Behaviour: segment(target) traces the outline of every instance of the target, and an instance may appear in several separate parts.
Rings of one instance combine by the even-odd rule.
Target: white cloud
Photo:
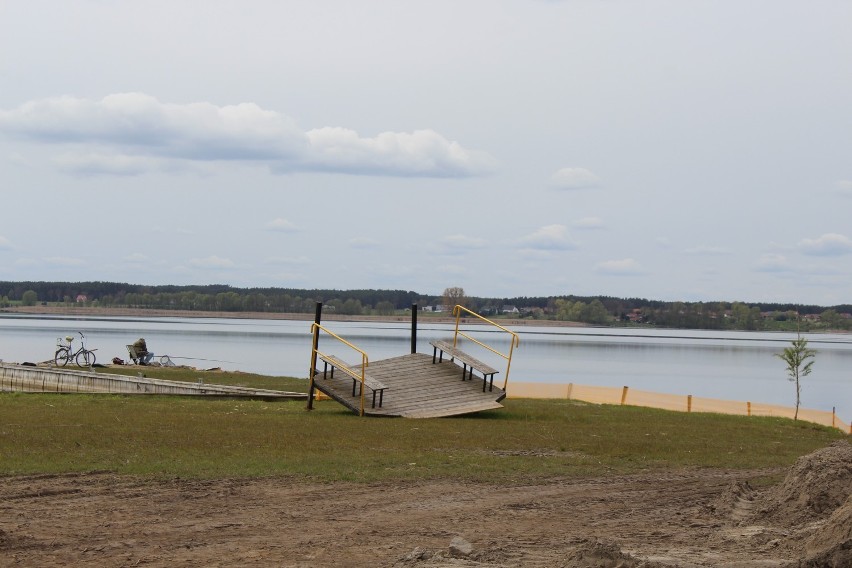
[[[848,197],[852,197],[852,180],[840,180],[835,183],[835,192],[843,196]]]
[[[645,271],[637,261],[631,258],[626,259],[612,260],[599,263],[594,268],[596,272],[613,275],[634,275],[643,274]]]
[[[493,170],[495,162],[487,153],[464,149],[458,142],[448,140],[433,130],[420,130],[409,133],[403,132],[383,132],[373,138],[362,138],[356,131],[338,127],[327,127],[308,131],[309,151],[304,158],[301,169],[371,175],[426,177],[465,177],[487,173]]]
[[[456,235],[450,235],[445,237],[441,240],[441,244],[447,249],[454,250],[468,250],[484,248],[488,243],[485,239],[459,234]]]
[[[231,268],[235,265],[229,258],[223,258],[213,255],[205,258],[194,258],[189,261],[189,264],[198,268]]]
[[[267,230],[282,232],[293,232],[299,229],[293,223],[286,219],[281,218],[277,218],[266,224]]]
[[[269,257],[263,261],[267,264],[280,265],[305,265],[310,263],[310,261],[307,257],[301,256],[303,257]]]
[[[264,109],[253,103],[218,106],[205,102],[182,104],[163,103],[149,95],[141,93],[121,93],[107,96],[100,100],[62,97],[30,101],[12,110],[0,110],[0,132],[39,144],[58,145],[67,150],[54,160],[61,169],[84,174],[138,175],[146,172],[185,169],[196,163],[241,161],[263,164],[277,172],[310,171],[408,177],[464,177],[484,174],[494,170],[494,158],[483,152],[469,150],[429,129],[406,132],[383,132],[372,138],[362,137],[354,130],[338,127],[326,127],[303,132],[287,115]]]
[[[597,229],[604,228],[604,224],[603,220],[598,217],[586,217],[577,220],[572,223],[573,226],[580,229]]]
[[[354,248],[363,249],[372,249],[376,248],[380,245],[379,241],[371,238],[363,237],[355,237],[349,240],[349,245]]]
[[[11,248],[11,241],[10,241],[5,237],[1,235],[0,236],[0,250],[12,249]]]
[[[43,259],[46,263],[58,266],[70,267],[75,266],[81,266],[86,264],[84,260],[78,258],[70,257],[50,257]]]
[[[553,225],[543,226],[533,233],[524,237],[519,240],[519,244],[520,248],[545,251],[564,250],[571,250],[576,248],[576,245],[569,235],[565,226],[558,224],[551,224]]]
[[[788,260],[784,255],[775,253],[771,253],[767,254],[764,254],[758,261],[756,269],[762,272],[788,272],[793,269]]]
[[[81,175],[104,174],[122,176],[135,176],[150,172],[173,172],[188,168],[186,164],[172,159],[147,156],[137,156],[120,153],[113,154],[89,152],[87,153],[64,153],[54,157],[52,161],[57,168],[68,173]]]
[[[685,253],[692,255],[705,256],[710,256],[725,255],[732,254],[729,250],[721,247],[707,246],[702,245],[685,249]]]
[[[798,246],[804,254],[819,256],[838,256],[852,253],[852,241],[844,235],[833,233],[827,233],[816,239],[804,239],[800,241]]]
[[[437,272],[449,276],[461,276],[467,274],[470,270],[464,266],[453,264],[445,264],[437,267]]]
[[[133,263],[143,263],[149,261],[149,257],[141,253],[134,253],[125,257],[125,261]]]
[[[564,190],[574,190],[591,188],[595,188],[601,186],[601,181],[599,177],[587,169],[583,168],[562,168],[552,175],[550,181],[552,187]]]

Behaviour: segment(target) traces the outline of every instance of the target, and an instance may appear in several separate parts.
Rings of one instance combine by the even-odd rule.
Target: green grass
[[[508,400],[504,409],[464,417],[420,420],[359,418],[331,400],[316,403],[314,412],[307,412],[303,401],[272,402],[247,400],[154,396],[79,395],[0,393],[0,475],[79,472],[101,470],[158,477],[208,478],[286,476],[324,480],[374,481],[392,479],[469,479],[493,482],[561,476],[579,476],[699,467],[750,468],[789,466],[797,457],[846,436],[834,429],[784,419],[672,412],[625,406],[593,405],[551,400]],[[150,368],[144,373],[161,378],[206,382],[305,391],[305,380],[189,370]]]

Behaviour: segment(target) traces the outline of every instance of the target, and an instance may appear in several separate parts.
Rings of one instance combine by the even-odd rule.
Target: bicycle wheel
[[[54,361],[57,366],[65,366],[68,362],[71,357],[68,348],[59,348],[55,353]]]
[[[77,354],[76,360],[76,364],[80,367],[90,367],[94,365],[96,358],[94,352],[84,350]]]

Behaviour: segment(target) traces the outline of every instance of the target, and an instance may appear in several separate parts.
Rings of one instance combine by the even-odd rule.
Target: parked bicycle
[[[63,343],[62,337],[57,339],[57,345],[58,349],[55,353],[54,361],[57,366],[65,366],[70,362],[75,361],[78,367],[90,367],[94,365],[96,360],[95,353],[96,349],[92,350],[86,349],[84,343],[85,337],[82,332],[78,332],[81,337],[80,348],[73,352],[72,344],[75,338],[67,335],[64,339],[67,344]]]

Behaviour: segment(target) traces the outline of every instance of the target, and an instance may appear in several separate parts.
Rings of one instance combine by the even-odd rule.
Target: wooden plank
[[[336,368],[347,374],[353,379],[360,381],[362,378],[362,374],[360,370],[361,365],[357,365],[351,367],[336,356],[318,353],[319,358],[332,366],[332,372]],[[365,373],[363,376],[364,383],[372,389],[377,390],[388,388],[380,382]]]
[[[441,351],[453,358],[458,359],[486,375],[491,375],[500,372],[470,355],[446,341],[439,340],[429,342],[431,345]]]
[[[505,398],[505,392],[498,388],[483,393],[479,378],[475,381],[462,381],[458,372],[458,366],[448,361],[433,365],[431,355],[410,354],[402,356],[373,362],[369,367],[371,377],[385,385],[392,396],[385,400],[383,408],[365,408],[365,415],[380,416],[432,417],[459,415],[503,407],[499,402]],[[314,381],[317,389],[358,414],[360,407],[360,397],[351,395],[351,380],[348,376],[323,379],[320,370]],[[360,365],[352,365],[352,369],[360,374]]]

